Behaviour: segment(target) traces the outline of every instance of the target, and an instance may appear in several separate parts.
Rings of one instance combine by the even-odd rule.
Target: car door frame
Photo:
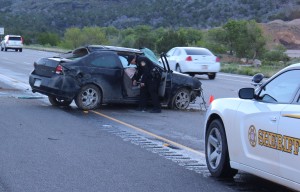
[[[300,171],[299,163],[300,153],[300,130],[298,125],[300,125],[300,82],[298,88],[298,89],[292,102],[285,107],[281,112],[281,117],[278,124],[278,136],[281,140],[282,144],[278,149],[279,157],[279,161],[281,165],[280,170],[280,175],[291,185],[295,185],[296,182],[299,188],[300,182],[300,177],[299,179]]]
[[[118,57],[117,53],[110,51],[101,51],[97,52],[92,52],[80,61],[85,65],[81,67],[82,71],[83,80],[82,84],[95,84],[100,87],[102,94],[102,103],[107,103],[118,102],[123,99],[122,89],[123,79],[123,74],[124,72],[122,64]],[[100,56],[101,55],[106,55],[104,54],[112,55],[115,57],[116,61],[116,67],[112,68],[107,68],[94,66],[90,63],[91,57],[96,54]]]

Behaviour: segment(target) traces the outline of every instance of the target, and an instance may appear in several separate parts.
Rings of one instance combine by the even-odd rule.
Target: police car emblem
[[[252,125],[251,125],[248,131],[248,136],[249,142],[252,147],[255,147],[256,145],[257,140],[256,139],[256,130],[254,126]]]

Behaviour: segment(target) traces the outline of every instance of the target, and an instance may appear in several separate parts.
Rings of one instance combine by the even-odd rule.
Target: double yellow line
[[[123,125],[135,130],[153,137],[165,142],[166,143],[165,146],[172,145],[182,149],[184,149],[191,152],[201,156],[204,157],[205,157],[205,154],[201,152],[183,145],[160,136],[150,132],[137,127],[119,120],[112,117],[106,115],[102,113],[92,110],[90,111],[98,115],[106,118]]]

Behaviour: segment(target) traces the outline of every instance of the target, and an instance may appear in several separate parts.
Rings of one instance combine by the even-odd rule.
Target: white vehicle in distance
[[[22,52],[23,44],[23,38],[19,35],[6,35],[2,41],[1,44],[1,51],[5,50],[6,52],[9,49],[15,49],[13,50],[18,51]]]
[[[212,176],[217,177],[233,177],[237,172],[237,170],[242,170],[293,189],[299,192],[300,186],[300,168],[299,164],[300,156],[300,88],[300,63],[286,67],[277,73],[265,82],[261,83],[264,75],[260,74],[255,75],[252,80],[254,85],[258,88],[243,88],[239,90],[239,98],[227,98],[217,99],[212,102],[206,114],[205,125],[205,149],[207,166]]]
[[[192,76],[196,75],[197,74],[207,74],[209,79],[215,79],[216,75],[220,70],[220,59],[216,56],[209,50],[205,48],[197,47],[174,47],[166,53],[167,58],[170,66],[170,69],[182,73],[186,73]]]

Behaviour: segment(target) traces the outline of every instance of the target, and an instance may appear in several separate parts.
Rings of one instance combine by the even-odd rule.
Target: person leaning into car
[[[137,65],[137,72],[133,77],[133,85],[136,86],[137,82],[137,81],[141,79],[140,86],[140,100],[138,110],[141,111],[145,111],[147,106],[148,96],[150,95],[151,97],[153,108],[150,112],[153,113],[160,113],[161,111],[161,107],[158,94],[158,90],[160,82],[160,78],[153,74],[153,71],[155,67],[151,60],[144,56],[140,55],[131,55],[127,57],[128,65],[133,64]]]

